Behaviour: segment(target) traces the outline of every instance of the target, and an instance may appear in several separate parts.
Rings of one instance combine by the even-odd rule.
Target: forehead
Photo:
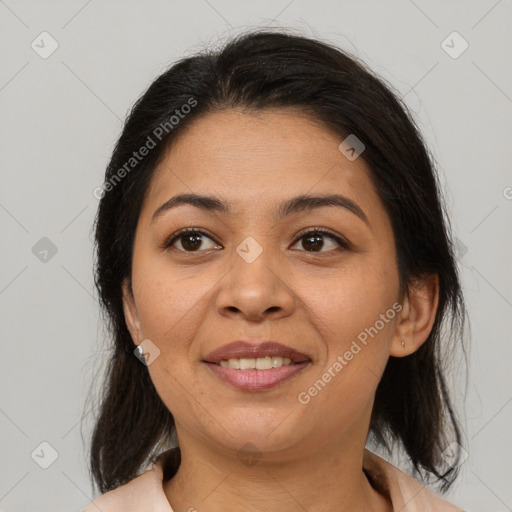
[[[287,198],[304,193],[341,193],[369,208],[379,200],[371,178],[370,169],[361,157],[351,162],[338,148],[342,138],[305,115],[289,110],[282,109],[251,112],[232,110],[210,113],[194,121],[169,147],[155,172],[147,197],[146,206],[153,208],[177,193],[213,193],[245,208],[260,210],[266,204],[276,204]]]

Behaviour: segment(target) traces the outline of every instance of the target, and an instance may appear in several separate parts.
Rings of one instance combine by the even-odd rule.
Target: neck
[[[296,448],[253,456],[225,449],[190,437],[179,428],[181,463],[175,476],[164,484],[164,491],[174,512],[197,511],[243,510],[253,512],[264,510],[270,512],[317,510],[321,508],[324,512],[388,512],[392,510],[389,502],[371,486],[362,470],[362,463],[364,451],[364,441],[347,443],[342,439],[310,450]]]

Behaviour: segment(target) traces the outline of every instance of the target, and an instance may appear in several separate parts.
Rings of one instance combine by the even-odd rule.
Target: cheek
[[[350,425],[361,414],[370,413],[375,393],[381,377],[389,358],[389,348],[395,329],[397,312],[393,307],[392,297],[385,295],[376,296],[372,287],[357,286],[353,288],[345,282],[345,287],[341,290],[329,292],[319,296],[317,306],[322,316],[313,315],[316,330],[321,333],[326,349],[327,360],[321,360],[313,376],[298,398],[300,403],[312,408],[310,417],[315,418],[328,411],[330,425],[335,433],[339,425]]]
[[[210,286],[207,279],[199,279],[192,275],[179,277],[179,273],[170,270],[169,265],[158,259],[144,264],[143,260],[136,268],[134,264],[134,289],[142,331],[145,337],[152,339],[161,344],[164,351],[171,341],[175,348],[179,345],[179,341],[188,338],[188,332],[195,324],[196,318],[200,316],[205,305],[205,299]]]
[[[346,410],[337,412],[344,417],[348,412],[355,413],[360,406],[372,398],[389,357],[389,348],[394,335],[397,315],[398,275],[391,263],[384,266],[373,256],[364,261],[346,269],[334,279],[330,279],[328,284],[320,286],[320,282],[305,284],[302,290],[309,297],[310,317],[322,339],[326,349],[326,360],[319,361],[318,370],[315,375],[317,380],[312,381],[311,393],[319,396],[318,405],[328,406],[328,400],[343,403]],[[312,289],[316,290],[314,296],[310,293]]]
[[[382,264],[372,256],[355,262],[353,266],[348,266],[337,274],[321,280],[309,279],[303,281],[301,285],[301,295],[311,311],[311,318],[315,323],[325,339],[339,340],[342,349],[346,343],[355,338],[362,332],[371,327],[388,312],[383,325],[381,321],[377,325],[383,336],[388,336],[393,330],[390,319],[394,318],[396,312],[392,308],[399,295],[398,275],[392,264]]]
[[[134,286],[143,336],[155,343],[159,350],[159,356],[148,367],[149,374],[157,392],[168,409],[182,419],[198,416],[202,413],[196,409],[189,396],[200,397],[201,388],[196,386],[195,366],[193,360],[194,341],[197,337],[197,331],[205,316],[207,290],[212,286],[202,285],[199,279],[176,279],[176,274],[158,265],[144,265],[144,273],[138,274],[138,282]]]

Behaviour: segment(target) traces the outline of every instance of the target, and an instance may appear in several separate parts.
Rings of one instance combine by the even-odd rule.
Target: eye
[[[301,235],[297,241],[298,244],[302,239],[302,245],[306,252],[329,252],[329,250],[337,250],[335,249],[343,250],[349,248],[349,242],[340,236],[324,228],[315,228]],[[324,238],[328,238],[335,242],[335,247],[326,251],[322,251],[325,245]]]
[[[350,248],[350,243],[342,237],[324,228],[314,228],[299,236],[294,245],[296,245],[302,240],[302,246],[306,252],[329,252],[329,250],[342,250]],[[199,252],[206,249],[201,245],[208,239],[212,244],[211,248],[221,249],[222,247],[215,243],[213,239],[208,234],[201,230],[196,228],[183,228],[169,237],[160,247],[163,249],[167,249],[171,247],[180,252]],[[321,251],[325,246],[324,238],[334,241],[334,247],[325,251]],[[181,245],[181,249],[173,246],[178,245],[177,242]]]
[[[177,241],[181,245],[182,249],[175,249],[181,252],[201,252],[198,250],[206,239],[214,242],[212,238],[203,231],[193,228],[185,228],[175,233],[168,239],[164,243],[161,247],[163,250],[173,246]],[[220,246],[214,244],[212,248],[220,248]]]

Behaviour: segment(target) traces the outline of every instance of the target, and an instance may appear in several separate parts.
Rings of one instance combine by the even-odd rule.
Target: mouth
[[[283,366],[293,366],[301,363],[297,362],[293,362],[290,358],[281,356],[263,356],[265,357],[249,358],[230,358],[227,360],[221,360],[217,363],[211,363],[219,366],[236,370],[263,370],[261,371],[269,370],[273,368],[279,368]]]
[[[285,345],[273,342],[264,342],[256,345],[240,341],[226,345],[212,352],[203,360],[215,376],[234,387],[248,391],[255,391],[269,389],[291,378],[309,366],[312,361],[309,356]]]

